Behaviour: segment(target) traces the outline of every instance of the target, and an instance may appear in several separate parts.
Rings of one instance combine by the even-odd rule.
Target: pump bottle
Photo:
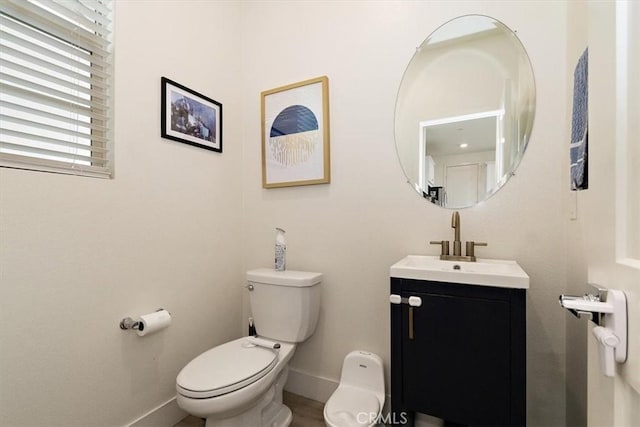
[[[285,230],[280,228],[276,228],[275,253],[275,271],[284,271],[286,268],[286,249]]]

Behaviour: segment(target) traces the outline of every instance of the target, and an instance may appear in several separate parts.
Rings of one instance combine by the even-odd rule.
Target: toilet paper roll
[[[137,331],[136,331],[139,336],[144,336],[150,334],[167,327],[171,324],[171,315],[167,310],[161,309],[161,310],[148,314],[140,316],[139,323],[139,327]]]

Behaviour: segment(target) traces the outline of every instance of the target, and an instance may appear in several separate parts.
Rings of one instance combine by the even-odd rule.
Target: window
[[[111,177],[112,162],[109,154],[111,117],[110,109],[111,59],[111,0],[1,0],[0,5],[0,166],[100,177]]]

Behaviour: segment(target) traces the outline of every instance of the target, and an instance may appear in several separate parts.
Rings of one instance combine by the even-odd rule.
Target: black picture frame
[[[222,130],[222,119],[223,107],[221,103],[214,100],[165,77],[161,77],[161,136],[164,138],[221,153],[223,137]]]

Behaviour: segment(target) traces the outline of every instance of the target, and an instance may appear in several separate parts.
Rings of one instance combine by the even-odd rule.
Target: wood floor
[[[291,410],[293,414],[293,420],[290,427],[325,427],[323,415],[324,404],[295,394],[290,393],[285,391],[283,397],[284,402]],[[173,427],[202,427],[205,425],[204,420],[193,416],[188,416]]]

